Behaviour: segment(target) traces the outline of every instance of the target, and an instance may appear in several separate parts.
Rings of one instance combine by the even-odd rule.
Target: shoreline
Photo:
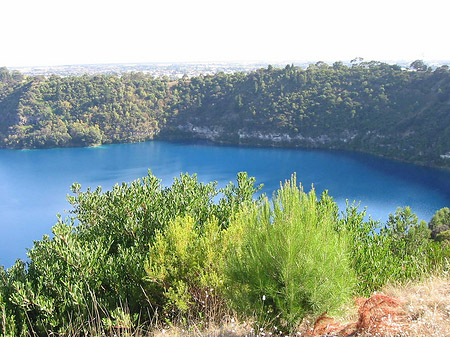
[[[191,142],[195,143],[197,142],[207,144],[211,146],[228,146],[246,148],[263,148],[286,149],[313,150],[340,151],[363,154],[407,164],[415,165],[420,167],[440,170],[444,172],[450,172],[450,158],[448,159],[449,165],[445,166],[433,164],[427,164],[422,161],[413,161],[374,152],[375,151],[367,151],[355,148],[332,146],[327,146],[305,145],[293,143],[279,142],[272,141],[266,142],[257,142],[258,139],[244,138],[248,141],[235,142],[220,138],[216,139],[197,137],[168,136],[162,135],[150,139],[139,141],[102,143],[88,146],[79,146],[73,145],[65,146],[24,148],[4,147],[0,147],[0,150],[18,150],[22,151],[39,150],[65,149],[72,148],[99,148],[103,146],[121,144],[131,144],[155,141],[161,141],[187,143]]]

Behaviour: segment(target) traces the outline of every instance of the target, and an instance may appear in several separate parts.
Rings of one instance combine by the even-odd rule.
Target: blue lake
[[[368,212],[374,219],[385,221],[398,206],[410,206],[420,219],[428,221],[437,209],[450,205],[450,172],[416,166],[357,153],[338,151],[262,148],[219,146],[200,142],[180,143],[153,141],[144,143],[111,145],[92,148],[77,148],[38,150],[0,150],[0,265],[11,266],[17,258],[26,259],[26,248],[30,248],[35,240],[41,239],[43,234],[50,234],[51,227],[56,223],[56,214],[67,215],[66,211],[70,209],[66,197],[73,182],[81,183],[82,188],[102,186],[103,190],[110,189],[115,183],[128,182],[147,175],[148,168],[168,186],[180,172],[197,173],[201,182],[218,181],[220,188],[230,181],[235,181],[237,172],[246,171],[264,186],[263,191],[270,196],[280,183],[296,171],[298,180],[308,191],[312,183],[318,192],[327,189],[343,210],[346,199],[360,201],[362,206],[367,206]]]

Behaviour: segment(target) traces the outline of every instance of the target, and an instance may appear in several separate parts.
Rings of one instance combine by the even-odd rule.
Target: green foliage
[[[202,226],[198,226],[193,218],[188,216],[171,221],[164,232],[157,231],[154,242],[150,247],[150,253],[146,265],[147,280],[151,282],[148,293],[153,297],[162,297],[165,312],[174,316],[180,314],[198,318],[200,313],[218,311],[221,301],[218,296],[223,286],[223,279],[221,271],[223,260],[223,233],[216,218],[212,218],[207,221]]]
[[[295,176],[278,191],[273,203],[273,211],[267,201],[259,208],[252,206],[242,211],[235,219],[230,228],[239,227],[243,233],[242,243],[237,242],[227,258],[226,271],[229,286],[228,293],[235,307],[249,315],[256,315],[260,323],[278,320],[291,328],[306,314],[317,315],[337,309],[351,297],[356,278],[351,268],[347,249],[348,237],[345,231],[336,232],[338,224],[337,206],[325,192],[319,202],[313,190],[307,194],[297,187]]]
[[[156,230],[154,242],[150,243],[150,252],[145,268],[147,274],[146,279],[150,282],[148,292],[153,297],[158,298],[157,302],[162,303],[167,316],[171,318],[183,316],[196,318],[205,313],[212,318],[223,309],[223,262],[228,246],[227,242],[239,240],[233,232],[228,230],[230,220],[239,210],[244,205],[253,204],[252,197],[262,186],[254,188],[255,178],[248,178],[246,173],[242,172],[237,175],[237,185],[231,183],[221,191],[223,197],[216,205],[216,213],[208,218],[200,216],[178,216],[170,221],[166,229]],[[190,200],[190,205],[192,208],[194,200]],[[173,189],[174,193],[178,193],[177,189]]]
[[[343,227],[348,229],[353,238],[350,250],[354,268],[358,276],[358,287],[360,294],[369,295],[374,291],[379,289],[388,282],[404,282],[419,278],[438,269],[445,261],[448,255],[443,252],[441,247],[432,243],[429,230],[423,221],[419,223],[417,216],[411,212],[410,207],[398,208],[394,215],[390,214],[388,222],[383,226],[371,220],[363,222],[364,213],[357,213],[355,206],[347,207],[347,218],[357,219],[351,223],[343,222]]]
[[[138,318],[138,314],[134,314],[132,318],[130,313],[124,311],[122,308],[118,307],[110,313],[110,317],[104,318],[102,320],[105,330],[110,332],[111,335],[118,335],[126,337],[131,336],[137,325]]]
[[[425,63],[421,60],[416,60],[410,64],[410,68],[415,70],[418,71],[426,71],[428,68]]]
[[[450,230],[445,230],[447,231],[443,231],[436,235],[436,241],[441,242],[446,241],[450,241]]]
[[[142,141],[152,139],[155,133],[159,132],[159,124],[164,124],[165,113],[162,108],[167,97],[167,81],[162,79],[154,79],[150,76],[135,73],[125,74],[120,77],[113,75],[104,75],[69,77],[50,76],[46,79],[39,77],[29,77],[25,80],[9,75],[3,75],[2,71],[0,78],[6,78],[3,84],[0,80],[0,131],[5,136],[0,139],[0,146],[14,148],[35,148],[97,145],[102,143]]]
[[[433,216],[428,224],[428,227],[431,231],[431,238],[438,242],[450,242],[450,210],[447,206],[437,211]]]
[[[448,207],[444,207],[437,211],[433,216],[428,226],[431,230],[433,230],[441,226],[450,226],[450,210]]]
[[[214,183],[204,184],[197,181],[196,177],[183,174],[169,187],[163,187],[158,179],[151,174],[129,184],[116,185],[112,190],[102,193],[100,188],[83,192],[79,183],[72,186],[73,195],[68,198],[73,207],[72,216],[69,220],[60,219],[52,229],[53,237],[46,236],[35,244],[28,254],[30,259],[26,264],[20,261],[8,271],[1,271],[0,296],[0,308],[5,321],[0,320],[0,325],[9,335],[19,336],[26,335],[20,331],[33,331],[39,335],[66,331],[71,327],[84,327],[95,318],[115,321],[111,313],[124,305],[131,317],[139,315],[141,322],[150,322],[156,312],[164,315],[170,300],[181,308],[179,295],[184,287],[188,290],[205,285],[215,286],[218,282],[214,264],[218,238],[213,236],[220,230],[227,228],[232,210],[240,205],[252,202],[254,179],[249,179],[245,173],[239,173],[237,186],[231,184],[219,191]],[[196,268],[196,273],[203,269],[203,274],[193,274],[185,268],[178,272],[174,269],[160,280],[172,285],[172,291],[155,290],[145,268],[152,276],[156,269],[151,261],[156,261],[170,270],[171,263],[189,263]],[[158,248],[165,244],[164,233],[169,235],[169,252],[179,253],[182,235],[199,239],[188,244],[196,246],[194,250],[185,252],[186,256],[172,256],[158,255]],[[184,225],[196,223],[194,227],[178,232]],[[219,196],[219,192],[223,195],[216,204],[213,199]]]
[[[221,318],[233,306],[241,316],[257,316],[259,325],[275,321],[291,329],[307,314],[315,315],[336,310],[354,294],[368,294],[390,281],[404,282],[437,271],[448,271],[450,253],[449,230],[439,232],[436,240],[430,239],[430,229],[414,215],[408,207],[397,209],[384,226],[371,220],[365,221],[365,214],[352,205],[340,217],[338,207],[325,191],[318,200],[313,189],[308,194],[296,185],[295,175],[275,194],[271,205],[264,196],[256,200],[252,199],[258,190],[254,180],[241,171],[237,178],[237,184],[230,183],[224,189],[217,189],[216,183],[200,184],[195,175],[181,174],[171,186],[165,187],[152,174],[128,184],[117,185],[110,191],[102,192],[100,188],[82,192],[80,184],[74,183],[69,201],[73,207],[71,218],[59,219],[52,229],[53,237],[45,236],[30,249],[28,262],[17,261],[9,270],[0,269],[0,336],[31,336],[66,335],[72,332],[87,336],[94,330],[99,334],[129,334],[159,318],[169,323]],[[433,216],[432,223],[439,223],[445,209]]]
[[[439,210],[434,214],[432,218],[428,224],[428,228],[432,231],[431,235],[433,239],[440,241],[445,240],[446,234],[440,235],[441,232],[444,232],[450,230],[450,208],[446,207]],[[439,240],[437,238],[439,235]]]

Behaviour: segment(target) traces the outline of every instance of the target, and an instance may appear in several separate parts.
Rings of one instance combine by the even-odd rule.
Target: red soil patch
[[[325,316],[324,312],[316,321],[312,330],[307,336],[332,336],[347,337],[354,336],[361,333],[366,333],[379,336],[383,336],[387,335],[391,336],[405,331],[408,327],[407,320],[407,316],[405,312],[401,307],[401,302],[395,298],[380,294],[376,294],[369,298],[359,298],[354,301],[359,308],[358,311],[359,318],[357,322],[344,325],[335,321],[333,318]]]

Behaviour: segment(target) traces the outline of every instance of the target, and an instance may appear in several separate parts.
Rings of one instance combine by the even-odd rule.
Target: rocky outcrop
[[[227,142],[226,140],[233,138],[235,143],[252,143],[269,145],[286,144],[308,146],[317,146],[328,145],[336,143],[347,143],[354,139],[358,134],[347,130],[338,136],[321,135],[313,137],[300,134],[300,133],[294,135],[286,133],[273,132],[251,131],[244,129],[238,129],[237,132],[228,132],[224,127],[218,126],[197,126],[190,123],[183,125],[176,125],[175,130],[193,138],[202,139],[219,142]]]

